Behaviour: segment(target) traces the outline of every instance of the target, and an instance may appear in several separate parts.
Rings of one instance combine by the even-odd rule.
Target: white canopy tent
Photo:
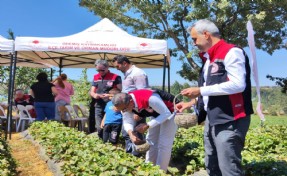
[[[8,52],[8,54],[11,53],[13,50],[13,40],[11,40],[7,39],[0,35],[0,54],[3,55],[7,55]]]
[[[40,59],[44,62],[60,68],[90,68],[94,67],[94,61],[97,59],[104,59],[111,61],[113,57],[119,54],[126,55],[131,61],[133,63],[142,68],[150,68],[169,67],[170,62],[169,53],[166,40],[149,39],[132,36],[117,26],[105,17],[104,19],[85,30],[79,33],[70,36],[49,38],[37,37],[16,37],[15,44],[15,50],[18,51],[18,55],[22,58],[27,58]]]

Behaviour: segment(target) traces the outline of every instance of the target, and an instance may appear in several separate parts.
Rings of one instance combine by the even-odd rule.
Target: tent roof
[[[166,55],[167,61],[167,65],[169,65],[169,51],[167,47],[167,43],[165,40],[149,39],[132,36],[117,26],[105,17],[104,19],[85,30],[79,33],[70,36],[49,38],[37,37],[16,37],[15,44],[15,50],[18,51],[18,57],[25,58],[40,59],[44,62],[51,65],[64,68],[89,68],[94,67],[94,61],[97,59],[104,59],[111,61],[113,57],[119,54],[125,55],[129,58],[131,62],[142,68],[158,68],[164,66],[164,58]]]
[[[7,39],[0,35],[0,66],[10,66],[11,58],[11,53],[13,52],[14,42],[15,41]],[[17,66],[21,66],[39,68],[45,68],[52,67],[44,63],[43,64],[39,63],[42,61],[37,62],[30,59],[17,58]]]
[[[11,40],[7,39],[0,35],[0,54],[4,54],[2,55],[9,53],[13,51],[13,40]]]

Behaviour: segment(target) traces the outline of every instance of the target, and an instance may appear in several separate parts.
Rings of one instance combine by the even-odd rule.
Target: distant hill
[[[281,91],[281,87],[277,87],[273,86],[273,87],[266,86],[260,88],[261,100],[261,102],[263,106],[263,110],[266,114],[275,115],[280,115],[287,114],[287,94],[283,94]],[[256,107],[258,100],[258,99],[255,86],[252,89],[252,93],[253,107]]]

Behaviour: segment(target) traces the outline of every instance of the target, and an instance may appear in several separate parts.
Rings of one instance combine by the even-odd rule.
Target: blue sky
[[[48,37],[58,37],[70,35],[77,33],[89,27],[98,22],[100,18],[96,16],[91,12],[84,8],[78,5],[78,0],[62,0],[58,1],[54,0],[45,1],[29,0],[24,1],[22,0],[0,0],[0,35],[7,37],[8,35],[8,29],[10,29],[14,32],[15,36],[25,36]],[[270,74],[279,77],[287,77],[286,67],[287,69],[287,51],[282,49],[274,52],[272,56],[262,51],[258,50],[256,51],[260,85],[263,86],[273,86],[275,83],[267,79],[265,75]],[[151,85],[162,85],[162,81],[163,69],[144,69],[148,74]],[[180,77],[176,72],[181,69],[181,62],[177,61],[177,58],[171,58],[172,61],[171,66],[171,84],[177,81],[181,83],[188,82]],[[62,70],[72,79],[79,79],[81,73],[81,69],[68,69],[66,68]],[[96,72],[95,69],[88,69],[88,77],[90,81]],[[122,76],[122,73],[112,68],[111,71]],[[169,46],[174,46],[173,42],[169,40]],[[249,54],[249,48],[245,48],[245,51]]]

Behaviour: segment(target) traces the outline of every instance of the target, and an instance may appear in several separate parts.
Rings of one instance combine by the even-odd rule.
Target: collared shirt
[[[123,86],[122,92],[126,92],[125,93],[135,90],[148,88],[149,87],[148,80],[146,73],[141,69],[137,67],[134,65],[132,65],[132,67],[124,73],[124,79],[122,82],[122,88]]]

